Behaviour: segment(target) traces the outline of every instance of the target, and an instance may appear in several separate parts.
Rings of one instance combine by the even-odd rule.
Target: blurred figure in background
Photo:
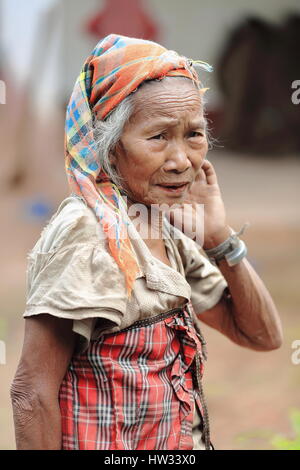
[[[106,0],[99,13],[93,13],[86,26],[88,32],[94,35],[98,40],[114,31],[116,33],[127,36],[137,37],[154,41],[158,39],[158,27],[154,21],[145,10],[143,0]]]
[[[249,18],[235,28],[232,32],[222,53],[217,67],[220,87],[225,97],[220,133],[222,141],[228,149],[233,149],[240,152],[279,155],[290,153],[300,153],[300,111],[291,100],[293,80],[300,77],[300,15],[290,15],[281,25],[276,25],[258,18]]]

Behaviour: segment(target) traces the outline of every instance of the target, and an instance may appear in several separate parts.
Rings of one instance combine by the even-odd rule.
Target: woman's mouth
[[[165,191],[169,193],[180,193],[184,191],[188,186],[189,183],[188,182],[185,182],[181,183],[176,183],[172,184],[170,183],[160,184],[156,185],[158,186]]]

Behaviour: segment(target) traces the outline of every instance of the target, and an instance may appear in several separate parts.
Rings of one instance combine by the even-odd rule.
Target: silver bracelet
[[[221,259],[226,259],[228,265],[233,266],[241,261],[247,254],[247,248],[243,240],[239,239],[239,235],[243,234],[244,230],[250,225],[247,221],[240,231],[236,233],[232,228],[230,237],[223,242],[218,246],[208,250],[204,250],[212,263],[217,264]]]

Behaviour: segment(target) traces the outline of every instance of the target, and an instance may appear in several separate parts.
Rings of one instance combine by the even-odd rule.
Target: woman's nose
[[[167,160],[165,163],[164,167],[165,171],[172,171],[183,172],[192,167],[192,164],[190,159],[186,148],[185,145],[178,145],[178,144],[173,146],[170,150]]]

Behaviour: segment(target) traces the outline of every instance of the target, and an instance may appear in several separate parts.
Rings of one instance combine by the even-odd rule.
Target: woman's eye
[[[190,132],[189,136],[193,138],[194,137],[203,137],[203,133],[198,131],[194,131]]]
[[[153,136],[149,139],[154,139],[159,140],[164,139],[164,134],[158,134]]]

